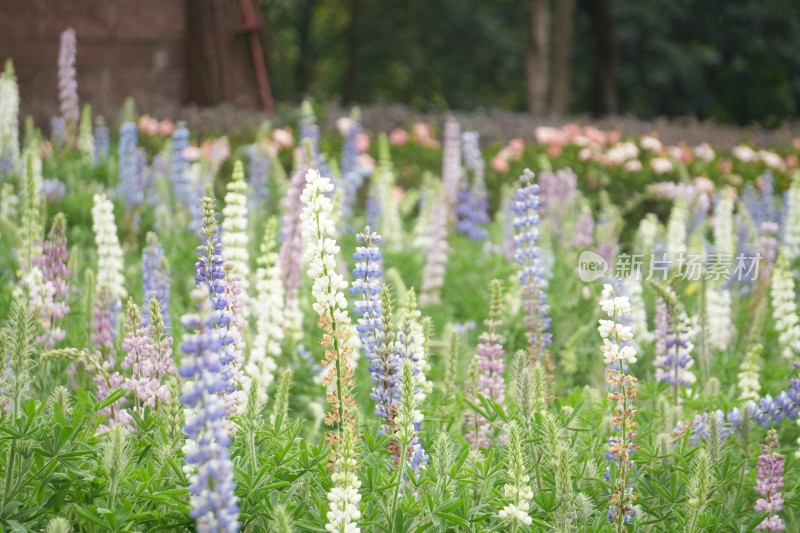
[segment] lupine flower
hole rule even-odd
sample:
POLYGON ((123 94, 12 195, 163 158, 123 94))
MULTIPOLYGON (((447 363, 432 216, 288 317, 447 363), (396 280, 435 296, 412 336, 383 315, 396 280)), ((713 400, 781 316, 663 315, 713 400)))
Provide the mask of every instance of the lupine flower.
MULTIPOLYGON (((420 406, 432 389, 432 383, 428 381, 426 376, 430 370, 425 351, 426 342, 422 325, 420 321, 421 314, 417 308, 415 292, 413 288, 408 291, 394 346, 397 354, 396 365, 403 365, 405 361, 409 361, 414 383, 414 404, 420 406)), ((409 460, 409 466, 413 472, 418 473, 419 469, 427 462, 427 456, 418 440, 418 435, 421 428, 422 415, 418 415, 414 424, 414 433, 410 446, 405 453, 409 460)), ((396 382, 397 401, 401 406, 405 400, 404 396, 407 392, 403 384, 396 382)), ((394 449, 392 457, 398 465, 400 450, 394 449)))
POLYGON ((93 206, 92 211, 93 223, 92 228, 94 232, 98 258, 97 281, 98 286, 104 286, 108 289, 110 298, 119 306, 119 302, 128 295, 124 286, 125 280, 123 273, 123 254, 117 234, 117 229, 114 217, 112 202, 103 194, 95 194, 93 198, 93 206))
POLYGON ((172 135, 172 145, 170 175, 175 199, 184 204, 191 204, 190 200, 194 192, 190 179, 189 172, 189 162, 185 153, 189 147, 190 135, 189 131, 184 124, 180 123, 172 135))
POLYGON ((127 354, 120 367, 131 372, 130 378, 126 376, 123 389, 133 392, 137 408, 142 410, 145 406, 153 408, 160 402, 164 404, 169 401, 169 390, 166 384, 161 382, 164 376, 176 373, 172 357, 172 338, 166 335, 159 305, 157 299, 151 299, 150 304, 150 313, 153 318, 152 323, 144 326, 137 306, 130 299, 128 305, 128 319, 125 326, 126 337, 122 344, 122 350, 127 354))
POLYGON ((595 226, 591 208, 588 204, 584 204, 580 214, 575 225, 575 231, 571 243, 573 247, 579 248, 591 246, 594 242, 594 232, 595 226))
POLYGON ((707 336, 707 340, 711 348, 719 350, 726 350, 728 347, 735 332, 733 322, 732 297, 730 291, 722 287, 715 288, 710 284, 706 284, 706 308, 707 322, 706 326, 707 336))
POLYGON ((540 206, 538 185, 533 183, 534 173, 527 169, 520 178, 522 185, 518 190, 513 205, 514 218, 513 222, 514 230, 515 258, 519 268, 519 281, 523 304, 526 315, 525 320, 527 331, 528 350, 532 361, 549 365, 549 347, 552 335, 547 332, 551 322, 548 316, 549 308, 545 291, 546 285, 540 257, 541 251, 538 245, 539 237, 539 218, 538 211, 540 206))
MULTIPOLYGON (((494 280, 491 285, 492 296, 489 314, 484 323, 486 329, 480 336, 476 350, 477 368, 479 375, 476 393, 481 395, 490 400, 500 403, 504 402, 506 385, 503 376, 505 369, 504 360, 505 352, 502 345, 504 339, 497 330, 502 326, 502 287, 499 280, 494 280)), ((465 414, 465 424, 467 432, 465 439, 476 447, 490 447, 490 442, 488 436, 487 420, 477 412, 469 411, 465 414)), ((479 402, 478 396, 468 394, 467 399, 475 404, 479 402)))
POLYGON ((20 273, 28 272, 33 266, 33 262, 42 252, 43 229, 41 211, 42 199, 41 160, 35 150, 29 147, 25 152, 25 164, 20 195, 24 203, 19 231, 21 242, 17 252, 17 257, 20 273))
POLYGON ((94 139, 93 143, 94 147, 94 152, 93 156, 95 165, 99 164, 107 159, 109 153, 110 137, 108 128, 105 124, 103 118, 99 116, 97 118, 94 130, 94 139))
POLYGON ((691 387, 696 381, 696 377, 691 370, 694 364, 694 360, 692 356, 694 345, 691 341, 691 322, 686 313, 682 304, 671 288, 655 284, 653 286, 660 297, 657 304, 656 329, 656 357, 652 363, 657 367, 655 375, 656 380, 672 385, 674 393, 673 398, 674 406, 680 401, 680 387, 691 387))
POLYGON ((781 227, 775 222, 763 222, 759 229, 759 251, 764 260, 760 268, 761 274, 769 281, 773 265, 777 257, 778 251, 778 235, 781 227))
POLYGON ((232 178, 228 183, 225 198, 225 206, 222 211, 222 244, 225 249, 226 259, 233 264, 237 275, 240 276, 240 285, 245 295, 249 285, 248 278, 250 273, 249 258, 248 212, 247 205, 247 184, 244 179, 244 171, 241 162, 237 161, 234 165, 232 178))
POLYGON ((142 314, 142 325, 146 327, 149 323, 150 301, 153 297, 158 301, 159 307, 163 314, 164 327, 169 330, 170 322, 169 318, 170 288, 171 284, 169 264, 157 235, 152 232, 148 232, 142 256, 142 282, 145 305, 142 314))
POLYGON ((301 123, 300 140, 299 145, 304 148, 307 142, 310 142, 311 150, 311 159, 306 162, 310 168, 315 168, 319 171, 321 175, 330 176, 330 170, 319 147, 320 132, 314 111, 311 105, 308 101, 304 101, 301 106, 301 123))
POLYGON ((430 209, 429 222, 431 232, 425 265, 422 274, 420 302, 423 306, 440 303, 441 299, 441 289, 444 284, 446 267, 450 248, 447 241, 448 213, 447 206, 442 195, 437 195, 436 199, 428 199, 433 202, 430 209))
POLYGON ((539 175, 541 210, 541 217, 549 222, 551 230, 556 236, 560 236, 570 208, 574 202, 577 192, 577 176, 570 168, 549 172, 544 172, 539 175))
POLYGON ((42 193, 45 200, 49 203, 54 203, 58 202, 66 196, 67 191, 66 184, 60 180, 56 179, 45 179, 42 183, 42 193))
POLYGON ((628 345, 622 346, 623 342, 632 339, 633 335, 632 329, 617 323, 617 318, 631 315, 631 307, 628 298, 615 296, 613 287, 605 283, 600 304, 603 312, 613 320, 600 320, 599 332, 603 340, 603 360, 606 365, 614 365, 618 369, 608 368, 605 373, 609 388, 608 399, 613 402, 612 424, 616 434, 610 438, 607 456, 615 463, 616 471, 611 478, 613 489, 610 497, 609 522, 616 523, 621 532, 625 524, 631 523, 635 514, 633 503, 636 497, 633 491, 632 476, 634 465, 632 456, 639 448, 635 443, 637 423, 635 417, 637 412, 629 402, 638 395, 638 380, 633 376, 625 373, 624 364, 632 364, 637 361, 635 349, 628 345))
POLYGON ((381 242, 381 237, 368 226, 355 237, 359 244, 352 256, 355 261, 355 267, 352 272, 354 280, 350 289, 350 294, 356 298, 354 302, 354 313, 359 316, 356 328, 360 338, 365 358, 371 362, 377 358, 377 339, 383 329, 382 318, 381 294, 382 256, 378 247, 381 242))
POLYGON ((252 313, 256 318, 256 332, 245 368, 246 373, 257 382, 259 387, 258 396, 260 402, 265 402, 267 398, 266 391, 274 379, 274 372, 277 368, 275 359, 281 356, 281 343, 284 338, 284 288, 281 282, 280 268, 276 251, 277 241, 277 220, 273 217, 268 221, 260 251, 261 253, 257 261, 258 267, 255 274, 255 285, 256 297, 252 303, 252 313))
MULTIPOLYGON (((401 367, 395 344, 395 335, 393 331, 392 314, 392 301, 388 287, 384 285, 380 294, 380 308, 381 312, 380 329, 373 327, 374 337, 373 351, 369 354, 371 379, 373 386, 370 396, 376 403, 375 416, 383 421, 381 435, 391 434, 395 426, 395 419, 400 393, 401 367)), ((371 344, 367 341, 362 344, 368 349, 371 344)))
MULTIPOLYGON (((100 351, 79 350, 72 348, 51 350, 42 354, 42 360, 65 359, 82 365, 88 372, 94 376, 93 380, 97 388, 95 396, 99 400, 106 398, 116 389, 121 388, 124 380, 120 373, 114 371, 114 364, 109 358, 104 359, 100 351)), ((122 406, 125 400, 124 396, 98 412, 106 417, 108 424, 100 424, 97 430, 97 434, 107 433, 112 426, 119 425, 128 426, 133 420, 130 414, 122 406)))
POLYGON ((762 344, 757 344, 749 350, 739 367, 738 382, 738 386, 740 390, 740 399, 745 401, 758 400, 761 386, 760 383, 761 355, 763 348, 762 344))
POLYGON ((450 117, 444 124, 443 145, 442 189, 444 199, 448 207, 456 205, 457 196, 460 189, 462 168, 461 167, 461 134, 460 125, 454 118, 450 117))
POLYGON ((120 129, 119 160, 119 173, 120 187, 126 207, 133 208, 140 206, 143 202, 144 188, 143 177, 139 171, 140 169, 138 162, 137 148, 138 136, 136 124, 132 122, 125 122, 120 129))
POLYGON ((75 29, 70 28, 61 33, 58 63, 58 79, 60 110, 61 114, 65 121, 70 139, 74 139, 74 133, 79 121, 80 109, 77 88, 75 61, 77 48, 75 29))
POLYGON ((734 212, 733 190, 727 189, 721 193, 714 210, 714 216, 713 231, 715 251, 718 254, 733 256, 736 250, 735 243, 735 236, 733 228, 733 210, 734 212))
POLYGON ((595 235, 598 246, 598 253, 610 265, 615 263, 616 255, 619 249, 619 238, 623 223, 622 216, 619 208, 611 202, 606 192, 601 190, 600 197, 601 208, 598 218, 595 230, 595 235))
POLYGON ((485 162, 481 153, 479 143, 479 134, 475 132, 464 132, 462 136, 462 147, 465 169, 472 174, 472 184, 467 180, 463 183, 458 193, 458 199, 455 210, 456 218, 456 229, 461 233, 474 240, 484 240, 488 237, 488 233, 484 226, 489 222, 487 193, 484 178, 485 162))
POLYGON ((248 197, 250 209, 255 212, 263 207, 269 196, 269 180, 272 163, 271 159, 262 146, 258 144, 253 144, 248 146, 246 151, 248 158, 248 180, 250 193, 248 197))
MULTIPOLYGON (((224 406, 230 415, 235 414, 239 406, 244 403, 242 386, 247 383, 242 371, 244 345, 241 332, 244 328, 242 312, 243 304, 241 300, 238 276, 232 270, 232 265, 225 263, 221 253, 222 246, 219 240, 216 216, 212 198, 204 197, 202 201, 204 215, 201 224, 200 236, 203 244, 197 248, 199 258, 195 266, 196 271, 195 282, 199 288, 205 288, 208 292, 212 308, 217 314, 217 321, 216 325, 220 332, 220 372, 224 386, 220 392, 224 406)), ((230 430, 234 431, 234 425, 230 424, 230 430)))
POLYGON ((767 512, 769 516, 756 526, 754 530, 774 532, 785 530, 785 525, 779 514, 783 508, 784 501, 781 490, 785 487, 783 479, 785 457, 777 452, 779 445, 776 431, 771 428, 766 438, 766 442, 762 447, 762 454, 759 458, 757 480, 754 491, 761 496, 757 501, 754 507, 755 512, 767 512))
POLYGON ((342 150, 340 169, 342 177, 342 185, 344 189, 344 194, 342 208, 342 214, 345 224, 351 218, 353 207, 356 201, 358 193, 366 177, 370 174, 370 170, 359 163, 359 151, 358 140, 362 132, 359 113, 358 109, 353 109, 351 123, 345 134, 342 150))
POLYGON ((693 420, 691 424, 692 432, 691 441, 693 445, 697 445, 702 441, 709 441, 712 437, 711 425, 710 420, 713 417, 716 424, 714 431, 718 432, 717 438, 723 443, 730 436, 731 432, 730 428, 725 423, 725 414, 720 409, 716 411, 698 414, 693 420))
POLYGON ((4 72, 0 76, 0 176, 7 175, 18 168, 20 161, 19 130, 19 106, 20 102, 19 91, 12 61, 7 59, 4 72))
POLYGON ((223 370, 224 365, 220 360, 222 345, 221 332, 216 326, 219 320, 219 313, 212 311, 205 291, 196 291, 193 295, 199 314, 184 315, 182 322, 187 331, 180 346, 184 354, 179 372, 180 376, 187 380, 181 401, 189 408, 184 431, 187 437, 184 453, 186 464, 192 466, 189 489, 192 509, 190 516, 196 520, 198 532, 237 532, 239 528, 237 499, 234 493, 233 467, 227 448, 230 442, 226 426, 227 410, 220 396, 226 386, 223 370))
POLYGON ((673 266, 683 259, 688 250, 686 242, 687 240, 687 228, 688 212, 685 202, 679 198, 674 202, 667 226, 667 258, 673 266))
POLYGON ((306 173, 306 185, 300 198, 304 207, 300 216, 303 238, 306 244, 304 257, 309 266, 308 274, 312 282, 313 309, 319 316, 318 324, 325 332, 322 344, 326 352, 321 364, 326 368, 323 384, 328 388, 327 399, 331 407, 325 418, 327 424, 336 426, 338 430, 329 432, 325 438, 331 445, 332 479, 333 485, 328 495, 329 508, 327 530, 360 532, 355 522, 361 517, 358 508, 360 482, 355 473, 357 465, 355 447, 357 439, 354 433, 355 420, 353 413, 355 402, 351 392, 354 383, 349 354, 352 349, 349 343, 349 317, 346 300, 342 292, 348 285, 336 271, 336 256, 340 250, 332 236, 336 233, 331 214, 333 208, 331 199, 326 194, 333 192, 333 186, 328 178, 322 177, 318 171, 311 169, 306 173))
POLYGON ((50 121, 51 141, 58 146, 66 144, 68 140, 67 126, 63 116, 53 116, 50 121))
POLYGON ((779 256, 772 274, 770 291, 775 331, 779 334, 779 346, 783 357, 794 358, 800 351, 800 322, 796 302, 794 278, 790 269, 788 254, 784 252, 779 256))
POLYGON ((504 496, 509 502, 497 515, 502 520, 507 520, 520 526, 526 527, 531 525, 533 520, 529 514, 530 504, 533 498, 533 492, 531 488, 522 450, 523 445, 522 430, 513 420, 509 425, 508 433, 509 437, 508 446, 508 468, 507 472, 508 482, 504 487, 504 496))
POLYGON ((92 128, 92 122, 91 107, 89 104, 85 104, 82 110, 77 143, 77 147, 87 161, 93 161, 95 156, 95 151, 94 138, 92 128))
POLYGON ((101 285, 96 295, 93 313, 91 343, 96 346, 101 348, 105 348, 110 357, 113 351, 118 312, 120 305, 119 301, 113 295, 107 285, 101 285))
POLYGON ((418 433, 424 416, 418 408, 425 397, 418 386, 415 374, 417 369, 414 361, 408 358, 402 358, 402 377, 399 389, 400 398, 395 421, 395 435, 397 440, 390 445, 392 452, 392 457, 398 470, 405 476, 408 468, 411 472, 417 479, 421 469, 427 462, 429 458, 418 439, 418 433))
POLYGON ((300 272, 302 264, 303 238, 299 215, 302 209, 301 197, 306 181, 306 167, 301 165, 291 180, 289 189, 282 202, 282 209, 284 214, 281 220, 281 246, 279 254, 279 264, 282 284, 285 289, 285 308, 287 329, 291 331, 299 331, 302 317, 299 307, 298 293, 300 281, 300 272))
POLYGON ((784 213, 782 243, 789 262, 794 262, 800 255, 800 173, 795 175, 790 187, 786 194, 786 208, 784 213))
POLYGON ((71 310, 67 302, 70 290, 67 281, 69 277, 69 271, 66 266, 69 256, 66 245, 66 220, 63 214, 59 213, 55 217, 46 241, 43 246, 43 254, 34 260, 34 265, 41 270, 43 282, 52 286, 51 297, 46 305, 41 306, 40 313, 42 334, 37 341, 47 347, 51 347, 65 338, 66 332, 56 324, 71 310))

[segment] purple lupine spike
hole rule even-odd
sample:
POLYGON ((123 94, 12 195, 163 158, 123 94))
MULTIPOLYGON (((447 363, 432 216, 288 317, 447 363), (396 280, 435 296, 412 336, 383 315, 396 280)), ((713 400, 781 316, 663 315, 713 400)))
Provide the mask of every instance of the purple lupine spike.
POLYGON ((302 210, 301 196, 306 183, 305 178, 307 168, 302 164, 291 180, 290 187, 282 203, 284 215, 282 219, 281 230, 282 242, 279 254, 279 262, 282 281, 285 288, 285 307, 287 311, 287 323, 292 324, 297 319, 298 301, 298 293, 303 250, 304 246, 299 215, 302 210))
POLYGON ((60 110, 61 114, 65 121, 70 136, 74 135, 80 116, 80 108, 77 89, 76 68, 75 68, 77 45, 75 30, 70 28, 61 33, 58 63, 58 79, 60 110))
MULTIPOLYGON (((504 359, 503 338, 498 331, 502 324, 502 288, 499 280, 494 280, 491 285, 492 297, 489 315, 484 321, 485 330, 479 337, 476 355, 478 359, 477 366, 479 373, 477 393, 492 401, 500 403, 504 402, 506 385, 503 376, 505 370, 504 359)), ((468 433, 465 437, 475 448, 480 447, 488 448, 491 443, 488 437, 488 421, 479 413, 471 411, 465 413, 465 424, 467 428, 476 428, 476 434, 468 433)), ((478 403, 480 399, 476 396, 466 398, 474 403, 478 403)))
POLYGON ((91 343, 99 347, 107 349, 110 354, 113 351, 114 345, 117 314, 119 303, 113 296, 106 286, 102 286, 95 300, 93 317, 91 343))
POLYGON ((191 511, 190 516, 197 521, 197 531, 234 533, 239 530, 237 498, 234 493, 233 469, 228 450, 230 440, 226 427, 227 410, 220 395, 226 387, 219 355, 223 344, 219 331, 215 326, 219 321, 219 313, 212 311, 205 291, 198 290, 192 295, 198 309, 198 314, 184 315, 182 323, 186 330, 180 347, 184 353, 178 375, 188 380, 181 400, 189 409, 184 431, 187 437, 184 453, 186 462, 195 468, 190 480, 191 511))
MULTIPOLYGON (((128 320, 125 327, 126 337, 121 346, 126 355, 120 366, 125 370, 130 370, 130 377, 125 377, 123 388, 133 393, 137 409, 142 413, 144 407, 155 408, 157 402, 165 403, 170 399, 167 385, 161 381, 165 375, 176 373, 171 355, 173 339, 164 333, 163 321, 160 315, 149 325, 143 325, 137 306, 129 300, 128 309, 128 320)), ((158 307, 154 301, 153 309, 158 312, 158 307)))
POLYGON ((102 117, 97 117, 96 124, 93 132, 94 138, 94 162, 96 166, 104 161, 108 158, 110 146, 110 134, 109 129, 106 125, 102 117))
POLYGON ((150 322, 150 299, 154 298, 158 301, 163 317, 165 328, 169 330, 170 321, 169 317, 170 289, 171 283, 169 265, 158 237, 154 232, 148 232, 142 256, 142 276, 144 299, 144 308, 142 314, 142 325, 147 326, 150 322))
POLYGON ((699 445, 701 441, 709 440, 710 435, 708 425, 708 420, 710 416, 716 417, 720 440, 724 442, 731 434, 731 428, 726 422, 726 418, 722 410, 717 410, 711 412, 703 413, 696 415, 691 424, 692 431, 692 435, 690 439, 693 445, 699 445))
POLYGON ((125 122, 120 129, 119 160, 119 177, 120 187, 126 207, 133 208, 140 206, 143 200, 144 185, 140 171, 140 164, 138 160, 138 152, 137 148, 138 138, 137 125, 132 122, 125 122))
POLYGON ((67 302, 70 292, 68 283, 69 275, 67 264, 69 257, 65 230, 66 220, 63 214, 59 213, 54 220, 47 238, 43 245, 43 251, 41 255, 34 259, 34 265, 41 270, 44 283, 52 287, 52 292, 49 296, 47 305, 42 306, 40 311, 42 322, 42 334, 38 338, 38 342, 47 347, 52 347, 65 338, 66 333, 57 323, 69 312, 70 308, 67 302))
POLYGON ((518 190, 513 206, 514 217, 513 224, 514 230, 515 258, 519 267, 519 281, 524 310, 526 314, 525 321, 527 329, 526 335, 528 343, 528 349, 532 360, 549 366, 549 346, 553 337, 548 331, 550 326, 549 307, 547 303, 546 284, 540 258, 539 237, 539 218, 538 211, 540 206, 538 185, 533 182, 535 174, 526 168, 520 179, 522 184, 518 190))
POLYGON ((269 156, 262 147, 257 144, 253 144, 247 147, 248 164, 249 200, 249 209, 254 212, 259 209, 263 208, 269 197, 269 179, 272 162, 269 156))
MULTIPOLYGON (((359 157, 358 140, 362 130, 361 125, 358 119, 358 115, 354 110, 353 115, 352 123, 346 133, 342 148, 342 152, 340 168, 344 190, 344 194, 342 204, 342 217, 346 224, 351 218, 353 209, 359 190, 362 186, 366 178, 370 173, 370 169, 362 167, 359 163, 359 157)), ((377 216, 372 216, 373 223, 377 216)))
POLYGON ((309 102, 303 102, 302 107, 301 128, 299 145, 305 148, 306 140, 310 142, 312 150, 311 157, 312 161, 305 161, 309 168, 316 168, 322 176, 331 176, 330 169, 321 152, 319 146, 320 132, 313 109, 309 102))
POLYGON ((539 176, 541 206, 541 216, 549 222, 549 227, 555 236, 560 236, 565 223, 569 208, 573 202, 577 193, 577 177, 571 169, 567 168, 552 172, 543 172, 539 176))
POLYGON ((62 145, 66 143, 68 138, 66 122, 62 116, 52 116, 50 122, 51 134, 51 138, 56 144, 62 145))
POLYGON ((783 479, 785 457, 777 452, 779 445, 776 431, 772 428, 768 433, 765 443, 762 447, 762 453, 758 460, 757 480, 754 491, 761 496, 756 502, 754 508, 755 512, 765 512, 769 515, 755 527, 756 531, 776 532, 785 530, 785 525, 779 514, 783 508, 784 501, 781 490, 786 486, 783 479))
POLYGON ((571 242, 573 247, 586 247, 594 245, 594 218, 590 207, 585 206, 576 222, 574 235, 571 242))
POLYGON ((360 317, 356 329, 361 340, 365 358, 371 361, 375 358, 375 351, 376 335, 382 328, 381 316, 382 310, 380 299, 382 268, 381 262, 382 258, 380 250, 377 245, 381 244, 381 237, 368 226, 355 237, 359 244, 352 256, 356 263, 352 272, 354 279, 349 293, 357 298, 354 302, 354 314, 360 317))
POLYGON ((489 237, 485 225, 489 222, 487 193, 484 178, 485 162, 481 153, 479 143, 479 134, 475 132, 464 132, 462 136, 462 146, 463 158, 466 170, 473 175, 471 186, 465 182, 459 191, 455 209, 456 219, 456 229, 461 233, 474 240, 484 240, 489 237))
POLYGON ((183 123, 179 123, 172 135, 172 146, 170 168, 170 177, 176 201, 186 205, 190 202, 194 191, 191 185, 189 174, 189 163, 185 154, 186 149, 189 147, 190 135, 189 131, 183 123))

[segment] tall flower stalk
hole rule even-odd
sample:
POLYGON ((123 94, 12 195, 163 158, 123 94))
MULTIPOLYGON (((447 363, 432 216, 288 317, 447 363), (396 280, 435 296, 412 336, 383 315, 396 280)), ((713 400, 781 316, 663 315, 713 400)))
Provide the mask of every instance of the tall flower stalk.
POLYGON ((656 318, 657 330, 657 336, 656 357, 653 362, 656 367, 655 380, 671 385, 673 389, 673 404, 677 406, 680 401, 680 392, 682 387, 691 387, 696 381, 696 377, 691 370, 694 364, 692 353, 694 345, 691 341, 692 325, 681 302, 671 288, 658 284, 652 285, 660 297, 657 304, 658 309, 656 318))
MULTIPOLYGON (((506 385, 503 376, 505 370, 504 359, 503 338, 498 331, 502 324, 502 310, 503 294, 500 280, 493 280, 491 284, 491 303, 488 317, 484 321, 485 331, 480 335, 476 350, 478 378, 477 385, 477 392, 489 400, 500 403, 504 402, 506 385)), ((465 415, 465 422, 467 431, 466 440, 471 443, 475 448, 480 447, 488 448, 490 446, 488 422, 481 414, 473 411, 468 411, 465 415)), ((467 399, 475 403, 479 402, 477 397, 468 395, 467 399)))
POLYGON ((146 239, 146 244, 142 256, 142 283, 145 306, 142 312, 143 325, 147 325, 150 320, 150 301, 155 298, 163 315, 163 320, 165 328, 169 329, 170 321, 169 317, 170 289, 171 285, 169 264, 164 254, 163 248, 156 233, 148 232, 146 239))
POLYGON ((273 217, 268 222, 265 231, 255 274, 255 285, 256 297, 252 302, 251 311, 256 323, 256 332, 245 368, 246 372, 257 384, 259 388, 258 395, 259 401, 263 403, 267 398, 266 390, 274 380, 274 372, 277 368, 276 359, 282 355, 281 344, 284 338, 284 290, 281 280, 277 250, 277 219, 273 217))
POLYGON ((183 316, 183 325, 186 329, 181 346, 184 355, 179 373, 185 379, 189 380, 185 387, 182 401, 189 409, 184 430, 188 440, 184 448, 185 462, 193 467, 190 480, 191 516, 197 522, 197 531, 205 533, 219 532, 234 533, 239 530, 237 498, 234 493, 233 467, 228 450, 230 440, 226 426, 227 411, 220 396, 226 385, 222 371, 223 365, 220 359, 222 344, 221 334, 217 328, 218 312, 213 312, 204 291, 196 290, 192 296, 199 312, 183 316))
POLYGON ((800 351, 800 321, 796 302, 794 277, 790 268, 787 253, 782 252, 779 256, 772 274, 770 292, 774 321, 774 327, 779 336, 778 342, 782 357, 794 359, 800 351))
POLYGON ((74 28, 70 28, 61 33, 58 62, 58 77, 59 97, 61 116, 65 121, 70 142, 74 142, 76 129, 78 124, 80 111, 77 87, 76 70, 75 66, 77 47, 76 35, 74 28))
POLYGON ((335 226, 331 215, 333 207, 329 194, 334 191, 330 179, 322 177, 318 171, 311 169, 306 174, 306 184, 300 198, 304 207, 300 215, 302 235, 306 245, 304 257, 308 264, 308 274, 312 282, 313 309, 319 316, 318 326, 324 331, 322 343, 325 353, 321 363, 325 370, 323 383, 328 389, 327 400, 331 407, 325 418, 326 423, 335 427, 326 436, 326 441, 331 443, 332 487, 328 495, 329 510, 327 530, 346 533, 361 531, 356 525, 360 514, 358 507, 360 500, 359 490, 360 482, 356 475, 356 444, 354 411, 355 401, 351 392, 354 385, 353 374, 349 356, 352 349, 349 342, 350 320, 343 291, 348 286, 342 276, 337 274, 336 259, 339 249, 334 238, 335 226))
POLYGON ((248 279, 250 272, 247 196, 248 185, 244 178, 244 168, 239 160, 234 165, 232 178, 226 186, 225 205, 222 211, 222 242, 226 255, 226 259, 233 264, 237 274, 241 277, 240 284, 245 295, 249 285, 248 279))
POLYGON ((785 530, 785 525, 779 514, 783 508, 784 501, 781 490, 785 487, 783 478, 785 457, 777 452, 779 446, 776 429, 770 429, 767 435, 765 443, 762 447, 762 454, 759 458, 757 480, 754 491, 761 496, 757 501, 754 508, 755 512, 767 512, 769 516, 755 527, 756 531, 776 532, 785 530))
POLYGON ((622 343, 633 338, 632 329, 619 323, 618 319, 631 315, 631 307, 628 298, 616 296, 612 285, 605 284, 600 305, 603 311, 612 320, 601 320, 598 330, 603 340, 602 350, 607 368, 605 375, 609 388, 608 398, 612 403, 612 424, 616 433, 609 440, 607 455, 613 460, 615 467, 611 473, 612 491, 610 496, 609 519, 619 533, 623 533, 627 524, 631 523, 635 514, 633 506, 636 496, 633 490, 633 481, 632 477, 634 466, 632 456, 639 447, 635 442, 637 435, 636 410, 630 402, 638 396, 638 380, 626 372, 625 366, 636 363, 636 350, 630 345, 622 346, 622 343))
POLYGON ((514 217, 513 221, 514 231, 515 259, 519 267, 519 281, 527 331, 528 351, 532 362, 537 362, 546 366, 550 366, 549 347, 553 336, 548 331, 550 326, 549 311, 545 289, 546 284, 540 258, 541 251, 539 247, 539 216, 538 212, 540 205, 538 184, 532 183, 536 175, 527 168, 520 178, 521 185, 517 191, 513 206, 514 217))

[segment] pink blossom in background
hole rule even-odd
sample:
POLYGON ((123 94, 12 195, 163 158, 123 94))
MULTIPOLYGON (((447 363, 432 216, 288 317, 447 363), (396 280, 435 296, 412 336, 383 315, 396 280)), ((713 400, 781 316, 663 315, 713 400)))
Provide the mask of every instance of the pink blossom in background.
POLYGON ((563 148, 563 145, 553 143, 555 144, 550 144, 549 143, 547 152, 549 157, 552 158, 558 157, 561 153, 563 148))
POLYGON ((758 160, 758 154, 751 147, 744 145, 740 145, 735 147, 731 151, 731 153, 735 158, 744 163, 748 163, 753 162, 758 160))
POLYGON ((358 155, 356 159, 358 168, 362 168, 371 172, 375 168, 376 164, 375 159, 367 153, 363 153, 358 155))
POLYGON ((359 153, 363 153, 368 151, 371 143, 370 139, 368 134, 362 132, 358 134, 356 141, 356 146, 359 153))
POLYGON ((729 160, 721 160, 718 165, 720 172, 725 173, 730 173, 732 169, 732 162, 729 160))
POLYGON ((425 123, 421 123, 417 122, 412 127, 413 136, 418 143, 429 148, 437 149, 441 147, 440 142, 432 138, 431 133, 430 125, 425 123))
POLYGON ((395 145, 402 145, 409 141, 410 136, 408 132, 401 128, 396 128, 390 132, 389 136, 389 140, 390 144, 395 145))
POLYGON ((160 121, 158 128, 158 133, 162 136, 166 137, 171 136, 175 128, 173 122, 167 119, 160 121))
POLYGON ((643 136, 640 140, 640 144, 642 148, 649 151, 658 153, 663 150, 663 145, 659 139, 653 136, 643 136))
POLYGON ((279 128, 272 131, 272 138, 275 144, 279 150, 287 148, 291 148, 294 144, 294 139, 292 133, 286 129, 279 128))
POLYGON ((158 133, 158 129, 159 125, 158 120, 154 118, 147 114, 146 114, 139 117, 138 124, 138 129, 143 133, 150 135, 154 135, 158 133))
POLYGON ((507 160, 498 154, 498 155, 491 159, 491 165, 492 169, 496 171, 496 172, 505 173, 509 172, 510 166, 507 160))
POLYGON ((792 154, 789 154, 785 159, 785 164, 787 169, 790 170, 794 170, 798 168, 798 161, 796 156, 792 154))
POLYGON ((202 146, 202 153, 209 161, 214 166, 218 166, 230 157, 231 153, 230 145, 227 137, 224 136, 220 138, 212 141, 205 141, 202 146))
POLYGON ((523 155, 525 147, 525 143, 523 139, 519 138, 514 138, 509 141, 508 145, 509 153, 512 159, 517 159, 523 155))
POLYGON ((40 155, 42 159, 48 159, 52 154, 52 146, 49 141, 45 140, 40 145, 40 155))

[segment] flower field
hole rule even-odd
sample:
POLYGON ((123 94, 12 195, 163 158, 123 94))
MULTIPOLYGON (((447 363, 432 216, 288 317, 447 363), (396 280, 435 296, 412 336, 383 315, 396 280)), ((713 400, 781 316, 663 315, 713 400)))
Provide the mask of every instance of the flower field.
POLYGON ((797 283, 800 270, 800 144, 770 147, 663 144, 657 133, 637 138, 580 125, 536 129, 537 142, 483 143, 478 131, 464 131, 456 120, 421 122, 383 132, 362 130, 357 109, 337 122, 337 130, 321 131, 312 104, 282 111, 272 124, 214 135, 137 112, 133 103, 104 120, 77 99, 74 33, 64 33, 59 62, 60 113, 44 131, 19 117, 21 97, 10 61, 0 79, 0 525, 4 531, 399 532, 677 532, 800 531, 800 429, 800 326, 797 283))

